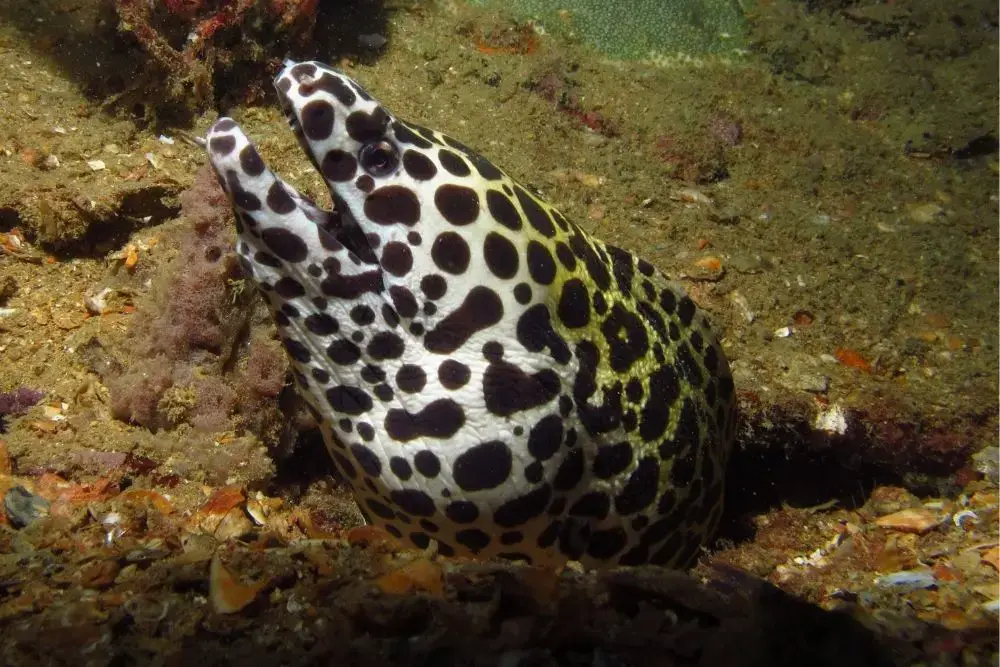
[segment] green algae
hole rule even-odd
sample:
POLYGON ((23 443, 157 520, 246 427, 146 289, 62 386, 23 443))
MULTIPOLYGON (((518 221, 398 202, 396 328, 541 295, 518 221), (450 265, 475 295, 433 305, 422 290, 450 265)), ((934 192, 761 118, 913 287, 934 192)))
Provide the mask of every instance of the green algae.
POLYGON ((662 63, 677 59, 688 60, 709 57, 732 57, 738 55, 746 44, 746 21, 737 0, 503 0, 472 0, 476 3, 501 9, 521 20, 534 20, 549 32, 575 37, 611 58, 623 60, 638 60, 662 63))

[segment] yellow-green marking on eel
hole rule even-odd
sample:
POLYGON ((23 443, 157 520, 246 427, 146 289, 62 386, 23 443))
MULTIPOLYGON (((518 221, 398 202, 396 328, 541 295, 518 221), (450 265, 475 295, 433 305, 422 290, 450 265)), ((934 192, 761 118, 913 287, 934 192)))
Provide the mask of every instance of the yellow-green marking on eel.
POLYGON ((298 390, 319 423, 332 458, 368 520, 423 549, 435 539, 440 554, 521 559, 540 565, 576 560, 591 568, 650 563, 679 567, 690 563, 720 520, 724 471, 735 427, 733 384, 726 359, 702 312, 649 263, 594 238, 483 157, 446 135, 398 120, 354 80, 317 62, 289 63, 276 79, 277 94, 303 149, 328 183, 336 210, 324 212, 271 172, 235 121, 222 117, 208 132, 208 155, 236 211, 240 262, 266 298, 293 366, 298 390))

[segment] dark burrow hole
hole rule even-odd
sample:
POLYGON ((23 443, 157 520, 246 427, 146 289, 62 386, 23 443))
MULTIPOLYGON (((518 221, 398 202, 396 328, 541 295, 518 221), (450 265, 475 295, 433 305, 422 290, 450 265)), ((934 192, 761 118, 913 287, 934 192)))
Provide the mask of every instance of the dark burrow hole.
MULTIPOLYGON (((837 508, 855 509, 864 506, 874 488, 885 485, 907 486, 903 476, 885 466, 851 460, 853 455, 868 444, 862 434, 856 442, 845 439, 830 447, 809 446, 825 436, 810 429, 806 424, 773 426, 750 440, 736 442, 726 473, 725 509, 716 538, 739 543, 753 539, 755 530, 752 523, 754 517, 784 506, 795 508, 810 508, 828 504, 837 508)), ((909 485, 914 493, 922 491, 909 485)))
POLYGON ((333 465, 319 429, 313 428, 299 433, 291 455, 275 460, 276 472, 273 482, 274 487, 286 492, 292 489, 293 495, 301 495, 311 484, 321 480, 333 480, 338 483, 343 483, 333 465))

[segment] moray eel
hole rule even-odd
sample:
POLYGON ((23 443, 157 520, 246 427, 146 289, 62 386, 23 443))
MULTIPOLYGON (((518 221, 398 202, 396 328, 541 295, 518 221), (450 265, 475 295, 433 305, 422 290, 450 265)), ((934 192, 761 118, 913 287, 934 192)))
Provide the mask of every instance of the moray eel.
POLYGON ((366 520, 423 549, 435 541, 440 555, 510 558, 551 566, 574 559, 591 568, 650 563, 679 568, 692 562, 721 518, 725 466, 735 430, 734 389, 728 363, 715 334, 694 302, 645 260, 596 239, 478 153, 446 135, 398 119, 349 76, 316 62, 288 63, 275 80, 278 98, 303 149, 327 182, 336 208, 325 212, 273 173, 232 118, 220 118, 207 133, 207 153, 236 213, 237 249, 243 269, 264 295, 291 361, 297 389, 318 423, 338 472, 349 484, 366 520))

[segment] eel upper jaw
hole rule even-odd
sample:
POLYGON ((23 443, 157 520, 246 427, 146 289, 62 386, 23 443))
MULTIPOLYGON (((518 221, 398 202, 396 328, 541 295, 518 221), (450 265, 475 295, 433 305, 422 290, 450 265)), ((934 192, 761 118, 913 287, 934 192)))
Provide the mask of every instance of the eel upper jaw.
MULTIPOLYGON (((322 220, 317 219, 317 223, 333 233, 336 239, 366 264, 378 265, 378 261, 362 229, 346 204, 338 199, 335 193, 331 191, 333 202, 333 211, 326 211, 317 207, 310 201, 322 220)), ((274 78, 275 89, 282 111, 302 150, 318 173, 322 171, 316 161, 305 137, 298 119, 288 98, 277 84, 289 69, 299 63, 286 58, 283 70, 274 78)))

